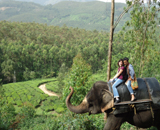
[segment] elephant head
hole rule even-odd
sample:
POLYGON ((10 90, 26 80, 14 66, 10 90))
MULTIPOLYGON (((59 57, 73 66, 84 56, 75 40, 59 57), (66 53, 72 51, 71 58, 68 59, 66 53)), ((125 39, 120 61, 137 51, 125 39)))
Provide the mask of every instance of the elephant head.
POLYGON ((71 98, 74 91, 72 87, 70 87, 71 91, 67 98, 66 99, 66 104, 69 110, 73 112, 78 114, 85 113, 89 112, 89 114, 95 114, 103 112, 108 110, 113 107, 114 100, 113 95, 113 94, 108 91, 108 84, 106 82, 100 81, 96 81, 98 82, 94 83, 93 87, 91 89, 85 97, 81 104, 77 106, 73 106, 70 101, 71 98))

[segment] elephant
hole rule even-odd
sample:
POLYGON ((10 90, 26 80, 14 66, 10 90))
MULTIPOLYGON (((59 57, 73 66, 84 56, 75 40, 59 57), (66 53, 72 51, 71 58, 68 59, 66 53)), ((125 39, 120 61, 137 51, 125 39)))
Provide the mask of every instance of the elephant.
POLYGON ((66 99, 66 104, 68 109, 73 112, 79 114, 85 113, 94 114, 102 113, 102 112, 106 113, 107 121, 104 127, 104 130, 119 130, 122 124, 122 123, 127 122, 137 127, 142 128, 148 128, 152 126, 158 127, 156 128, 159 130, 160 130, 160 108, 151 111, 151 109, 136 111, 136 114, 134 110, 133 110, 118 114, 114 114, 113 112, 114 104, 114 100, 112 92, 109 91, 109 89, 108 82, 100 81, 98 81, 94 83, 92 88, 91 89, 87 94, 83 100, 80 105, 76 106, 72 105, 70 101, 71 98, 74 92, 74 90, 70 85, 70 89, 71 91, 69 94, 66 99), (153 116, 154 113, 154 118, 153 116))

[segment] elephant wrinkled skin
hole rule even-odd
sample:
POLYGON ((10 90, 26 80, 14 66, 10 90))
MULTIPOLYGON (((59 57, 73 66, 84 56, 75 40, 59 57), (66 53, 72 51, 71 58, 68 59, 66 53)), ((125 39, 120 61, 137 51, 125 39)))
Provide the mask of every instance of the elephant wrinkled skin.
POLYGON ((105 125, 104 130, 119 130, 122 123, 126 122, 126 121, 135 126, 142 128, 148 128, 152 126, 154 126, 158 128, 158 130, 160 130, 160 109, 156 110, 154 110, 154 121, 150 110, 141 111, 137 111, 136 115, 135 116, 134 111, 132 111, 122 114, 116 115, 112 115, 114 114, 110 113, 113 106, 113 95, 108 91, 108 87, 107 82, 99 81, 97 81, 85 97, 81 104, 77 106, 73 106, 70 102, 70 98, 72 97, 73 92, 74 92, 72 87, 70 87, 71 91, 67 98, 66 99, 66 104, 69 110, 75 113, 80 114, 89 112, 89 114, 96 114, 104 112, 108 113, 107 114, 107 122, 105 125))

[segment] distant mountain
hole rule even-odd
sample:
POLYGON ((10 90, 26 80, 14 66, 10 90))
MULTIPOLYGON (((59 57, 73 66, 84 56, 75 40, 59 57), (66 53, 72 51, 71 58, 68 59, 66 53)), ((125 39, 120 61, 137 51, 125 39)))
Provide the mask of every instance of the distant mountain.
POLYGON ((58 3, 62 1, 70 1, 81 2, 85 2, 96 1, 98 0, 47 0, 45 3, 45 5, 50 4, 54 4, 58 3))
POLYGON ((14 0, 17 1, 28 2, 32 2, 43 5, 47 5, 45 4, 50 0, 14 0))
POLYGON ((54 4, 58 3, 62 1, 70 1, 83 2, 97 1, 99 0, 14 0, 17 1, 30 2, 38 3, 39 4, 43 5, 54 4))
MULTIPOLYGON (((14 21, 25 22, 30 22, 45 23, 49 25, 59 26, 63 26, 64 24, 67 26, 76 28, 76 27, 85 29, 90 30, 109 31, 110 25, 110 19, 111 3, 106 3, 97 1, 91 2, 61 2, 58 3, 53 5, 49 5, 43 6, 35 3, 29 2, 25 2, 13 1, 7 2, 6 0, 0 2, 0 20, 14 21)), ((116 20, 123 10, 123 9, 126 5, 122 3, 116 3, 115 6, 115 20, 116 20)), ((129 17, 127 14, 123 16, 115 31, 119 31, 122 27, 125 21, 129 19, 129 17)))

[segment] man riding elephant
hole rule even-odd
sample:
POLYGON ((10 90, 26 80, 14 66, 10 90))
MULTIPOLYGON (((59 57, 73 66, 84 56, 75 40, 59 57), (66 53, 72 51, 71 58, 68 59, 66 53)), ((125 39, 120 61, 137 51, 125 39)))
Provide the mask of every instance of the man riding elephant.
POLYGON ((128 58, 124 58, 123 60, 124 64, 125 65, 127 69, 128 79, 126 82, 127 82, 127 87, 131 95, 131 101, 135 101, 136 99, 134 95, 133 88, 132 90, 131 84, 131 80, 134 80, 135 76, 135 72, 133 66, 129 63, 129 59, 128 58))

